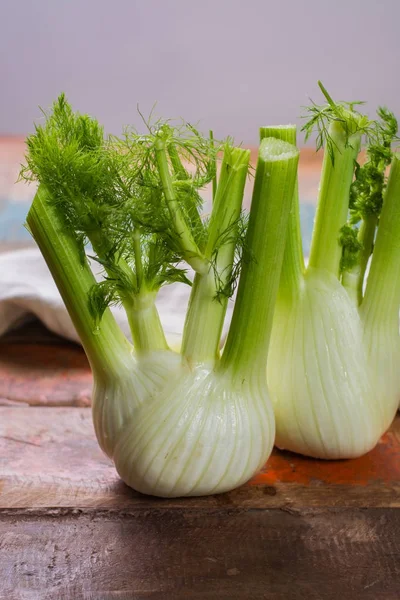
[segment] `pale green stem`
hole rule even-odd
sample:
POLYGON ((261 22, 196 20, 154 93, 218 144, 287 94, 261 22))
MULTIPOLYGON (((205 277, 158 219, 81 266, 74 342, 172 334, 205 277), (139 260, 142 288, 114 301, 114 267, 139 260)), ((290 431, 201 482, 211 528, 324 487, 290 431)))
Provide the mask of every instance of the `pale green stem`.
POLYGON ((158 138, 155 143, 155 149, 158 169, 165 198, 171 217, 173 227, 178 238, 183 255, 184 260, 197 272, 204 273, 208 270, 208 266, 201 253, 192 235, 178 202, 169 170, 165 143, 162 139, 158 138))
POLYGON ((140 229, 136 228, 133 233, 133 248, 135 264, 136 282, 138 293, 123 298, 123 305, 127 315, 134 346, 138 354, 143 354, 153 350, 163 350, 168 349, 168 345, 155 303, 156 294, 148 291, 146 287, 141 252, 141 238, 140 229))
POLYGON ((360 256, 360 270, 357 287, 358 304, 362 303, 364 280, 368 262, 373 251, 374 242, 376 229, 378 221, 377 217, 375 215, 371 215, 364 219, 360 227, 358 238, 362 245, 360 256))
POLYGON ((285 246, 287 226, 295 187, 299 154, 297 148, 283 141, 268 137, 261 142, 255 178, 249 223, 246 240, 247 259, 244 260, 232 321, 224 351, 221 360, 221 369, 230 369, 239 376, 250 373, 264 373, 266 364, 273 318, 280 277, 285 246))
POLYGON ((399 321, 400 291, 400 154, 394 154, 379 223, 364 299, 361 306, 364 317, 371 322, 391 325, 398 333, 399 321))
MULTIPOLYGON (((139 353, 144 353, 153 350, 164 349, 168 347, 157 309, 154 303, 155 295, 145 290, 143 268, 141 257, 140 234, 139 230, 135 230, 133 234, 134 248, 134 255, 136 275, 136 285, 139 293, 132 293, 126 294, 121 298, 123 307, 127 316, 131 334, 135 349, 139 353), (145 310, 142 315, 142 308, 138 309, 137 307, 141 307, 145 304, 145 310)), ((134 280, 134 274, 125 259, 119 257, 118 264, 119 268, 123 270, 128 279, 134 280)), ((101 245, 97 239, 96 235, 92 234, 90 238, 93 248, 98 256, 101 257, 101 245)), ((109 277, 113 277, 112 270, 107 270, 109 277)))
POLYGON ((310 253, 309 266, 314 268, 325 269, 338 277, 340 262, 342 254, 342 247, 339 242, 340 230, 347 221, 350 188, 353 177, 355 161, 360 150, 361 136, 359 132, 348 137, 342 126, 338 121, 333 121, 329 127, 329 135, 332 141, 333 160, 328 151, 325 149, 318 200, 317 211, 315 220, 310 253))
POLYGON ((175 145, 171 144, 168 147, 168 154, 175 174, 179 180, 183 180, 188 179, 189 175, 181 160, 178 152, 175 145))
MULTIPOLYGON (((289 215, 288 228, 283 262, 279 290, 279 297, 292 300, 296 298, 299 292, 304 272, 304 262, 301 231, 299 199, 298 182, 297 177, 291 210, 289 215)), ((269 126, 260 128, 260 140, 270 137, 276 138, 287 142, 296 146, 296 125, 288 125, 286 126, 269 126)))
POLYGON ((361 276, 361 272, 359 263, 358 263, 349 270, 343 271, 341 282, 343 286, 346 290, 348 295, 357 308, 361 302, 362 294, 360 299, 359 290, 359 283, 361 276))
POLYGON ((207 273, 195 275, 185 323, 182 345, 182 353, 190 364, 197 362, 213 361, 218 357, 220 340, 228 301, 226 294, 217 292, 229 284, 232 274, 232 268, 237 237, 237 226, 240 215, 250 155, 249 151, 238 148, 226 149, 221 168, 220 176, 210 221, 205 255, 210 265, 207 273))
POLYGON ((133 340, 134 346, 138 354, 143 354, 150 351, 157 350, 167 350, 168 346, 158 312, 154 303, 155 294, 148 292, 144 292, 137 295, 131 305, 127 307, 127 314, 133 340))
POLYGON ((226 298, 216 299, 216 291, 215 276, 211 269, 204 275, 196 274, 194 279, 185 320, 181 352, 190 365, 202 362, 213 362, 218 358, 220 340, 227 303, 226 298))
POLYGON ((117 376, 119 371, 125 368, 133 368, 133 349, 119 328, 108 308, 104 313, 100 324, 97 323, 89 308, 89 294, 92 287, 95 283, 95 279, 72 234, 65 231, 65 227, 57 211, 52 205, 50 195, 44 186, 40 185, 27 216, 27 224, 47 264, 60 293, 86 353, 92 369, 97 376, 117 376))
MULTIPOLYGON (((179 181, 189 180, 189 175, 182 162, 176 147, 174 144, 168 144, 168 153, 174 173, 179 181)), ((188 201, 186 205, 191 226, 200 229, 202 226, 202 221, 194 198, 199 199, 199 195, 197 189, 191 189, 187 194, 188 201)))

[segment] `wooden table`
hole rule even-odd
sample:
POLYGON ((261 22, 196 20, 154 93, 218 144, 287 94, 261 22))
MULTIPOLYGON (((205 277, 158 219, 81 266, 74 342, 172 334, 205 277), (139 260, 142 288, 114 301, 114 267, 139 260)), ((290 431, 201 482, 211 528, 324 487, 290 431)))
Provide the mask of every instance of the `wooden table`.
POLYGON ((101 453, 94 436, 89 405, 91 376, 81 348, 61 341, 35 325, 27 331, 11 335, 0 343, 0 596, 3 600, 97 599, 191 599, 358 600, 399 600, 400 588, 400 417, 373 452, 358 460, 330 462, 310 460, 285 452, 275 451, 265 469, 248 484, 231 493, 205 498, 165 500, 142 496, 126 487, 119 479, 110 461, 101 453))

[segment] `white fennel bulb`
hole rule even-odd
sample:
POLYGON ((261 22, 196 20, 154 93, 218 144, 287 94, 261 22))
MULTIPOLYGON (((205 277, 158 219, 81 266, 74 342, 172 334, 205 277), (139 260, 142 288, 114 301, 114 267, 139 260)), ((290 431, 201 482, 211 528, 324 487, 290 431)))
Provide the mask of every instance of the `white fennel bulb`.
POLYGON ((355 457, 364 454, 374 447, 385 428, 385 422, 381 416, 371 379, 363 337, 363 326, 356 307, 337 278, 325 271, 310 268, 304 276, 296 301, 287 305, 279 302, 275 314, 268 364, 268 382, 275 413, 277 425, 276 443, 278 447, 292 450, 313 457, 334 459, 355 457))
MULTIPOLYGON (((399 324, 400 286, 400 161, 397 155, 391 156, 390 143, 397 130, 397 124, 392 114, 385 109, 379 109, 380 122, 371 122, 347 105, 335 104, 327 94, 328 107, 312 107, 313 126, 319 109, 318 121, 326 146, 309 262, 306 270, 302 255, 298 208, 298 196, 295 191, 293 210, 291 214, 267 366, 267 379, 276 418, 276 446, 313 457, 328 459, 353 458, 364 454, 373 448, 392 422, 400 401, 400 347, 399 324), (367 163, 354 169, 363 133, 367 136, 367 163), (372 260, 366 287, 364 283, 366 269, 372 253, 372 260), (386 185, 385 168, 392 161, 390 177, 386 185)), ((261 135, 296 141, 294 128, 264 128, 261 135)))
POLYGON ((181 371, 177 380, 165 385, 160 393, 151 398, 138 409, 131 420, 127 421, 115 449, 114 458, 117 470, 123 480, 133 488, 144 493, 167 497, 180 496, 203 495, 228 491, 246 482, 250 476, 261 468, 271 452, 274 440, 274 418, 271 404, 267 396, 264 378, 232 378, 231 373, 218 373, 212 368, 199 367, 192 369, 186 365, 181 371))
POLYGON ((285 243, 285 235, 294 191, 299 151, 289 143, 273 139, 261 142, 250 215, 247 228, 241 208, 251 152, 203 137, 192 127, 175 130, 169 122, 156 124, 145 137, 132 132, 123 139, 104 142, 102 131, 94 119, 73 113, 62 95, 45 123, 28 140, 28 171, 40 184, 26 221, 46 260, 87 353, 94 375, 93 420, 100 447, 112 458, 122 479, 136 491, 164 497, 204 495, 229 491, 251 478, 266 462, 272 450, 275 434, 275 421, 266 383, 265 368, 285 243), (160 286, 173 282, 189 283, 182 262, 186 262, 195 272, 180 352, 169 350, 154 302, 160 286), (107 306, 119 301, 127 312, 134 346, 121 334, 107 306), (209 220, 201 217, 199 188, 213 180, 214 186, 213 209, 209 220), (222 355, 219 344, 228 300, 240 280, 227 340, 222 355), (96 284, 85 256, 83 244, 89 240, 96 258, 105 269, 104 280, 96 284), (221 150, 224 156, 216 182, 216 161, 221 150), (195 173, 188 173, 183 161, 191 158, 195 173))

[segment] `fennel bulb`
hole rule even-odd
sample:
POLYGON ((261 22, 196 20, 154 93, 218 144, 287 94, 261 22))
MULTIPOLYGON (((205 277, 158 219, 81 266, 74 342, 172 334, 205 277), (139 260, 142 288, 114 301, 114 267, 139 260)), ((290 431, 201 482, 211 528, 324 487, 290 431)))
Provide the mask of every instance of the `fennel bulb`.
MULTIPOLYGON (((312 107, 312 118, 325 119, 319 126, 325 137, 326 147, 309 263, 306 270, 302 256, 297 193, 290 218, 287 242, 267 364, 267 378, 276 418, 276 446, 317 458, 336 459, 357 457, 371 450, 392 422, 400 400, 400 347, 399 324, 400 286, 400 162, 398 154, 393 157, 389 146, 397 130, 397 124, 391 113, 379 111, 384 123, 371 123, 349 105, 334 103, 321 85, 328 100, 328 107, 312 107), (363 133, 369 136, 368 159, 364 167, 357 166, 354 180, 354 170, 363 133), (363 290, 366 266, 372 253, 372 262, 364 295, 363 290), (384 178, 384 169, 392 159, 392 167, 387 187, 384 178)), ((295 142, 295 127, 289 128, 263 128, 261 136, 273 136, 295 142)))
POLYGON ((62 95, 45 121, 28 140, 27 168, 24 175, 40 183, 26 222, 42 252, 75 325, 94 374, 93 419, 99 445, 112 458, 123 481, 140 492, 166 497, 201 495, 228 491, 248 480, 267 460, 274 444, 275 424, 266 384, 265 367, 285 242, 285 235, 295 184, 299 151, 288 142, 272 139, 261 142, 248 227, 240 211, 251 152, 202 137, 192 126, 179 131, 167 123, 157 123, 145 136, 129 131, 123 139, 104 140, 102 130, 94 119, 73 113, 62 95), (160 286, 175 282, 189 284, 182 260, 195 270, 180 354, 169 349, 154 302, 160 286), (120 302, 128 314, 134 347, 123 336, 107 307, 114 302, 120 302), (199 189, 212 180, 214 189, 213 208, 209 221, 201 218, 199 189), (234 311, 224 351, 220 356, 220 340, 227 304, 239 279, 234 311), (94 259, 104 266, 104 280, 96 284, 83 249, 87 240, 92 244, 94 259), (224 154, 217 182, 216 163, 220 150, 224 154), (183 160, 192 160, 194 173, 187 172, 183 160))

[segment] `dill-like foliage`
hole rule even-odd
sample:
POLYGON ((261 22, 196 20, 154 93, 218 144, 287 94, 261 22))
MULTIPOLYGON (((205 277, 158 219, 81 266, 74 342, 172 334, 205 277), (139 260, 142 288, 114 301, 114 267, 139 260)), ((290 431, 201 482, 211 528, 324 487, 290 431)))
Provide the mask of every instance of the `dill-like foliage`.
POLYGON ((175 254, 165 240, 152 233, 140 231, 138 240, 138 224, 136 219, 137 205, 142 205, 149 195, 160 194, 159 190, 140 185, 140 176, 133 177, 132 163, 112 139, 104 139, 103 129, 94 118, 74 112, 62 93, 49 113, 44 113, 45 123, 35 127, 35 132, 27 140, 26 166, 21 171, 21 178, 37 181, 49 190, 51 199, 64 219, 64 226, 79 242, 84 260, 84 245, 90 242, 94 253, 92 257, 104 267, 104 280, 94 286, 90 299, 92 313, 100 317, 108 305, 120 302, 132 303, 140 293, 155 292, 163 285, 177 281, 189 283, 184 269, 178 267, 181 257, 175 254))
POLYGON ((384 192, 386 187, 386 168, 390 165, 392 158, 392 144, 397 141, 398 124, 394 114, 385 107, 379 107, 377 111, 378 118, 370 129, 368 143, 366 151, 367 156, 365 164, 361 165, 357 162, 355 166, 355 177, 350 189, 349 208, 349 217, 348 222, 342 229, 340 235, 340 242, 343 247, 341 266, 341 272, 349 271, 358 264, 362 251, 366 255, 363 262, 366 262, 373 249, 374 232, 379 222, 379 216, 382 209, 384 192), (367 237, 371 239, 369 247, 364 247, 364 240, 360 234, 360 225, 361 221, 368 222, 368 227, 372 228, 367 237))
POLYGON ((361 242, 358 239, 358 229, 346 224, 341 228, 340 232, 339 241, 343 248, 340 266, 340 271, 350 270, 357 265, 360 251, 363 247, 361 242))
POLYGON ((221 233, 217 240, 212 253, 211 264, 217 284, 215 299, 221 302, 225 298, 231 298, 235 292, 240 275, 245 255, 248 261, 253 258, 247 248, 246 243, 246 236, 248 224, 248 213, 242 211, 239 218, 228 227, 225 231, 221 233), (217 267, 218 263, 219 254, 224 245, 234 243, 234 255, 232 265, 228 267, 220 272, 217 267))
MULTIPOLYGON (((211 268, 213 259, 209 261, 204 255, 209 236, 208 221, 202 214, 203 200, 200 192, 207 185, 216 180, 217 158, 223 147, 227 153, 232 146, 230 139, 222 144, 210 137, 204 137, 195 126, 182 122, 175 124, 170 121, 146 121, 147 133, 143 135, 132 129, 127 129, 122 138, 111 136, 105 138, 103 129, 93 117, 73 111, 64 94, 61 94, 48 113, 43 111, 44 123, 37 125, 34 132, 27 140, 26 166, 21 169, 21 178, 37 181, 48 189, 52 203, 56 204, 66 229, 78 240, 83 261, 85 257, 84 246, 89 243, 93 250, 91 258, 101 264, 104 270, 104 279, 95 285, 90 295, 91 313, 99 319, 108 305, 121 303, 125 306, 134 306, 138 298, 146 294, 155 294, 162 285, 177 282, 191 284, 181 261, 190 259, 190 251, 211 268), (165 154, 175 207, 181 217, 179 230, 171 212, 159 168, 158 155, 159 149, 165 154), (182 241, 185 231, 193 242, 189 253, 182 241)), ((242 228, 239 224, 220 234, 226 240, 229 235, 238 248, 236 255, 240 255, 242 228)), ((229 285, 224 284, 218 293, 231 295, 240 269, 240 261, 237 257, 229 285)), ((214 259, 219 250, 217 243, 213 252, 214 259)))
POLYGON ((201 190, 212 182, 216 188, 217 161, 222 153, 228 161, 232 154, 233 144, 231 138, 219 143, 213 136, 205 137, 193 125, 182 122, 175 125, 170 121, 157 120, 154 124, 146 122, 148 133, 143 135, 133 130, 127 130, 123 139, 117 141, 120 151, 131 164, 129 168, 131 175, 128 179, 143 190, 139 197, 131 202, 133 220, 140 229, 148 234, 156 234, 170 251, 185 260, 196 255, 214 271, 218 297, 224 295, 229 297, 233 294, 240 271, 241 257, 240 247, 242 243, 244 226, 242 218, 233 223, 229 223, 224 231, 220 232, 219 239, 212 241, 212 252, 206 256, 210 240, 210 220, 202 213, 203 201, 201 190), (176 205, 172 212, 179 211, 182 231, 177 231, 175 222, 171 217, 171 209, 164 188, 165 182, 160 174, 157 156, 157 152, 163 152, 168 166, 168 178, 176 205), (235 260, 228 284, 223 274, 218 272, 216 257, 222 245, 229 242, 235 246, 235 260), (184 246, 183 237, 186 232, 189 239, 193 240, 193 244, 189 250, 184 246))
POLYGON ((45 124, 35 126, 35 133, 27 138, 26 166, 22 168, 20 176, 25 179, 39 182, 48 188, 54 203, 58 204, 60 213, 63 217, 65 227, 78 238, 82 245, 87 242, 89 235, 94 235, 106 216, 103 211, 109 204, 111 189, 109 160, 102 151, 103 145, 103 130, 97 121, 86 115, 81 115, 73 112, 64 95, 61 94, 49 114, 44 112, 45 124), (96 199, 93 198, 92 189, 97 191, 96 199))
POLYGON ((337 146, 329 131, 329 125, 333 122, 339 122, 345 133, 346 143, 349 144, 349 138, 356 133, 367 134, 371 131, 371 123, 368 117, 358 112, 357 107, 364 103, 360 101, 352 102, 335 102, 329 94, 321 82, 319 80, 318 84, 328 103, 320 106, 311 100, 311 106, 306 107, 307 114, 304 118, 309 119, 301 129, 305 134, 305 141, 307 141, 314 131, 317 133, 316 142, 316 147, 317 151, 324 146, 328 153, 333 164, 334 162, 334 154, 337 146))
POLYGON ((376 121, 370 135, 370 141, 367 147, 367 159, 364 165, 356 164, 355 178, 350 191, 350 224, 357 224, 361 219, 371 215, 379 216, 383 202, 383 195, 386 184, 385 169, 390 165, 392 158, 392 144, 397 138, 398 125, 394 114, 384 107, 379 107, 377 112, 379 120, 376 121))
MULTIPOLYGON (((335 102, 320 81, 319 86, 327 101, 326 105, 318 105, 313 102, 307 110, 307 116, 308 120, 302 129, 307 140, 313 132, 317 132, 316 145, 318 151, 322 146, 327 150, 333 165, 336 151, 340 151, 330 133, 330 125, 334 122, 340 123, 345 135, 345 143, 349 144, 352 135, 359 133, 365 141, 367 149, 367 159, 364 165, 355 162, 354 180, 350 189, 348 223, 340 230, 339 241, 343 248, 340 268, 342 272, 353 269, 358 263, 361 253, 364 249, 364 242, 360 233, 360 222, 371 217, 378 219, 382 207, 384 190, 386 185, 385 170, 391 161, 392 153, 391 147, 393 142, 397 140, 397 119, 387 108, 381 107, 377 110, 378 120, 371 120, 356 109, 364 102, 335 102)), ((371 221, 371 227, 375 226, 371 221)))
POLYGON ((164 146, 168 162, 171 181, 178 205, 186 225, 198 247, 199 251, 203 251, 207 236, 201 216, 203 201, 199 191, 212 181, 216 174, 216 158, 221 148, 220 144, 202 136, 196 128, 190 124, 182 122, 175 125, 170 121, 157 120, 154 124, 146 122, 148 133, 143 135, 132 129, 126 131, 123 139, 116 141, 120 151, 130 163, 130 179, 147 191, 135 203, 135 221, 145 230, 163 235, 166 243, 175 251, 180 250, 180 242, 174 229, 157 165, 157 147, 160 143, 164 146))

